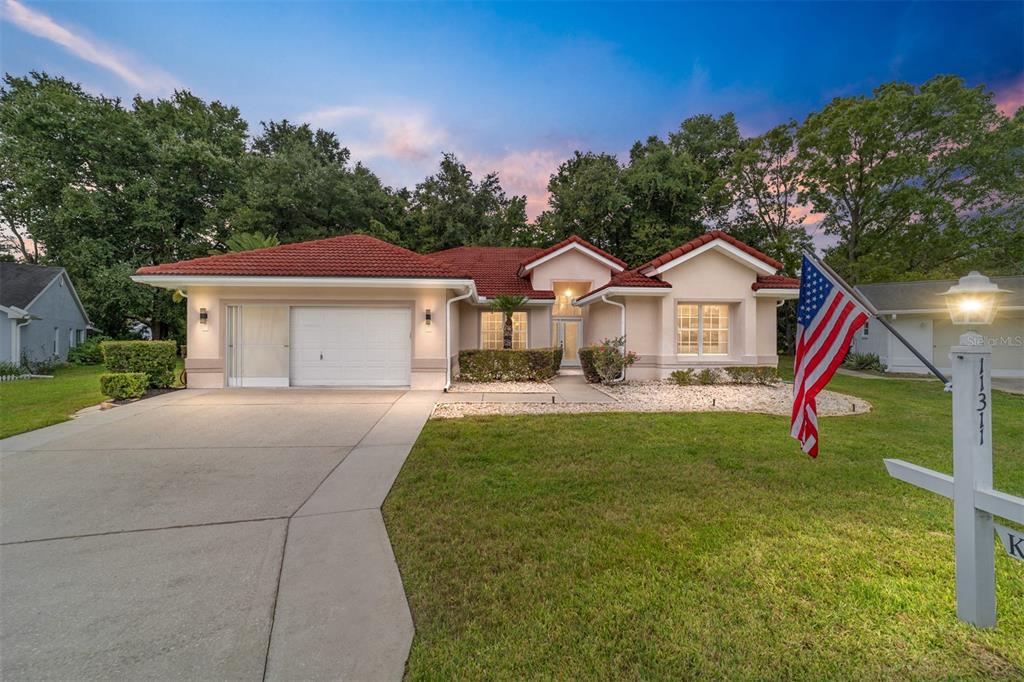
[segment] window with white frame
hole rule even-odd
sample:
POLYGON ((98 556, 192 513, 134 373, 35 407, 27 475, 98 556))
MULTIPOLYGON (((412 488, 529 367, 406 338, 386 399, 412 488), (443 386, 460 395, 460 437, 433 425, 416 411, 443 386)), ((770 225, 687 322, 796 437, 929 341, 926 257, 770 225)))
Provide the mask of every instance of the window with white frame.
POLYGON ((69 328, 68 331, 68 341, 69 349, 75 347, 76 343, 76 338, 73 329, 69 328))
POLYGON ((725 304, 709 304, 677 303, 677 353, 683 355, 727 355, 729 351, 729 306, 725 304))
MULTIPOLYGON (((481 313, 481 349, 503 349, 504 335, 504 313, 496 311, 486 311, 481 313)), ((528 317, 526 312, 519 311, 513 313, 513 326, 512 349, 518 350, 527 349, 527 321, 528 317)))
POLYGON ((60 329, 56 327, 54 328, 53 347, 53 355, 58 357, 59 353, 59 345, 60 329))
POLYGON ((861 328, 861 337, 865 339, 869 337, 870 331, 870 321, 865 322, 861 328))

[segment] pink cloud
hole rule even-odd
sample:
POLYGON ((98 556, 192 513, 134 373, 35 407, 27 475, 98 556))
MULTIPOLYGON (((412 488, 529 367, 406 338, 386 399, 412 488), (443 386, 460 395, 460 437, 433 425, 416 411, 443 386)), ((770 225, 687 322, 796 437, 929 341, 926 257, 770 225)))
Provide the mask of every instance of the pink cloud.
POLYGON ((997 88, 995 92, 995 103, 1000 112, 1007 116, 1012 117, 1017 110, 1024 105, 1024 73, 1002 88, 997 88))
POLYGON ((501 156, 474 160, 471 164, 476 174, 498 171, 503 189, 510 195, 527 195, 526 213, 531 220, 535 220, 548 206, 549 195, 547 188, 550 177, 567 155, 551 149, 532 149, 521 151, 511 151, 501 156))

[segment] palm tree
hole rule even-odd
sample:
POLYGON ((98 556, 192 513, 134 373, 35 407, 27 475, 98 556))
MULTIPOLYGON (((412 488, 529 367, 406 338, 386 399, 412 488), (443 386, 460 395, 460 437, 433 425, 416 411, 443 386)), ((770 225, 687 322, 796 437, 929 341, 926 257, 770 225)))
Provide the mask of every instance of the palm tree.
POLYGON ((513 330, 513 314, 516 310, 524 305, 528 300, 527 296, 517 295, 500 295, 491 300, 490 305, 492 310, 504 313, 503 343, 503 348, 507 350, 512 348, 513 330))

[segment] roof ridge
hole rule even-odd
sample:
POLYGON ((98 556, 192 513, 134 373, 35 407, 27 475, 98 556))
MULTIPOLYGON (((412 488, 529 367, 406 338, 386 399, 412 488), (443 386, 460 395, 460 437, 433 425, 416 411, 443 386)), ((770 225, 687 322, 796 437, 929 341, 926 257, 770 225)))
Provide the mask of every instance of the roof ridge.
POLYGON ((559 250, 572 243, 576 243, 610 260, 624 269, 628 269, 628 264, 621 259, 595 245, 576 234, 573 234, 568 237, 530 257, 522 261, 520 266, 525 267, 531 263, 559 250))
POLYGON ((699 247, 718 239, 725 241, 780 271, 784 268, 782 263, 724 231, 719 229, 713 229, 705 232, 679 246, 660 255, 641 265, 638 269, 643 269, 651 267, 659 267, 699 247))

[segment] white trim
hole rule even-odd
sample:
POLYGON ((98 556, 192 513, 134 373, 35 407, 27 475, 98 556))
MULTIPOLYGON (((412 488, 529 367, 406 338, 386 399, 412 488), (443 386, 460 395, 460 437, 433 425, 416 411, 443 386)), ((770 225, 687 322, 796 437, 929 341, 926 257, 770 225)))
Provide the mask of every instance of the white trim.
POLYGON ((609 287, 586 295, 574 301, 574 305, 579 306, 588 305, 599 300, 604 296, 665 296, 672 292, 672 287, 609 287))
POLYGON ((529 263, 521 268, 522 273, 527 272, 540 265, 566 253, 572 250, 577 250, 586 255, 606 265, 613 270, 617 272, 622 272, 625 268, 594 251, 574 241, 543 257, 529 263))
POLYGON ((470 279, 357 277, 286 277, 264 276, 233 276, 159 275, 134 275, 130 277, 135 282, 167 289, 186 289, 190 286, 219 286, 242 287, 272 286, 291 287, 337 287, 422 288, 454 288, 469 287, 475 296, 475 282, 470 279))
POLYGON ((33 316, 26 310, 13 306, 6 306, 0 305, 0 312, 6 314, 9 319, 41 319, 33 316))
POLYGON ((762 288, 754 291, 754 298, 768 298, 790 300, 795 300, 799 298, 799 289, 786 288, 782 289, 762 288))
POLYGON ((715 239, 666 263, 652 270, 654 273, 661 274, 695 257, 713 249, 717 249, 721 251, 727 256, 758 271, 768 275, 777 275, 777 269, 772 267, 763 261, 751 255, 720 238, 715 239))
MULTIPOLYGON (((553 299, 535 299, 527 298, 523 305, 524 306, 553 306, 556 301, 553 299)), ((474 304, 481 305, 488 305, 497 297, 486 298, 488 297, 478 296, 473 302, 474 304)))

